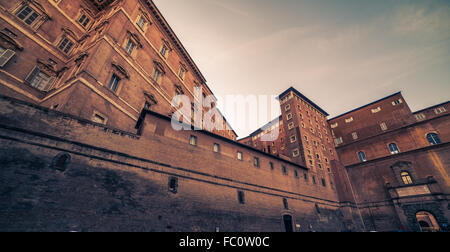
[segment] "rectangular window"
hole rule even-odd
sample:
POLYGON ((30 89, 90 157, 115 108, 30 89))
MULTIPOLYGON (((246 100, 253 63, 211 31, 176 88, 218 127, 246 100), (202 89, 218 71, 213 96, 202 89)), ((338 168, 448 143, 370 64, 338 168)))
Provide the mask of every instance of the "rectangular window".
POLYGON ((36 67, 35 67, 31 73, 27 76, 26 81, 29 85, 33 87, 42 91, 48 91, 55 80, 55 77, 51 77, 47 74, 41 71, 36 67))
POLYGON ((380 126, 381 130, 386 131, 388 128, 386 124, 386 122, 385 124, 384 122, 380 124, 380 126))
POLYGON ((392 104, 394 106, 398 105, 403 103, 402 99, 398 99, 398 100, 393 101, 392 104))
POLYGON ((337 127, 338 127, 338 123, 335 123, 331 125, 331 129, 332 127, 333 129, 337 127))
POLYGON ((284 175, 288 175, 287 169, 286 166, 282 166, 282 171, 284 175))
POLYGON ((292 119, 292 115, 290 112, 287 116, 287 120, 291 120, 292 119))
POLYGON ((446 107, 440 107, 436 109, 435 110, 435 114, 439 114, 443 113, 447 111, 445 108, 446 107))
POLYGON ((215 143, 213 146, 213 150, 215 153, 219 153, 220 151, 220 145, 215 143))
POLYGON ((78 20, 78 23, 85 28, 87 28, 87 27, 89 24, 91 20, 87 15, 83 13, 78 20))
POLYGON ((294 128, 294 122, 293 124, 292 122, 288 124, 288 128, 289 130, 294 128))
POLYGON ((238 191, 238 200, 239 204, 245 204, 245 195, 243 191, 238 191))
POLYGON ((185 69, 181 67, 179 71, 178 75, 180 78, 180 79, 184 80, 185 75, 186 71, 185 69))
POLYGON ((128 41, 125 49, 128 54, 131 55, 132 55, 133 52, 136 46, 135 42, 134 44, 130 39, 128 41))
POLYGON ((295 150, 294 149, 292 153, 293 157, 297 157, 301 154, 299 154, 299 151, 300 150, 296 149, 295 150))
POLYGON ((293 143, 297 141, 297 137, 294 135, 290 137, 290 142, 293 143))
POLYGON ((358 138, 358 136, 357 132, 353 132, 352 135, 353 140, 357 140, 358 138))
POLYGON ((416 120, 420 121, 425 119, 427 117, 422 113, 415 115, 416 119, 416 120))
POLYGON ((195 136, 190 136, 190 145, 195 146, 197 146, 197 137, 195 136))
POLYGON ((243 161, 243 153, 238 151, 237 154, 237 159, 241 161, 243 161))
POLYGON ((323 187, 326 187, 326 180, 322 178, 321 180, 322 182, 323 187))
POLYGON ((92 118, 92 121, 96 123, 103 124, 105 124, 106 120, 104 117, 96 113, 95 112, 92 118))
POLYGON ((138 20, 136 24, 137 24, 139 28, 143 31, 145 31, 146 26, 148 22, 147 21, 145 18, 141 15, 138 20))
POLYGON ((270 162, 270 169, 273 170, 274 170, 274 166, 273 162, 270 162))
POLYGON ((350 122, 354 121, 353 117, 351 117, 345 120, 346 123, 350 123, 350 122))
POLYGON ((338 137, 340 138, 336 138, 335 141, 336 145, 342 144, 343 142, 343 141, 342 137, 338 137))
POLYGON ((167 55, 168 49, 166 45, 163 45, 161 49, 160 54, 165 58, 167 58, 167 55))
POLYGON ((0 46, 0 67, 3 68, 12 58, 15 54, 15 51, 8 49, 6 49, 0 46))
POLYGON ((58 49, 59 49, 65 53, 65 54, 69 54, 74 45, 74 42, 73 42, 69 39, 67 37, 63 36, 59 44, 58 45, 58 49))
POLYGON ((16 16, 27 24, 31 26, 39 17, 40 15, 33 9, 27 5, 25 5, 16 12, 16 16))
POLYGON ((254 166, 259 168, 260 166, 260 162, 259 158, 255 157, 254 158, 254 166))
POLYGON ((158 82, 162 73, 159 69, 155 67, 153 75, 153 80, 156 82, 158 82))
POLYGON ((290 106, 289 104, 285 106, 285 111, 289 111, 291 107, 290 106))
POLYGON ((118 87, 118 83, 119 84, 121 80, 120 77, 119 77, 115 74, 113 74, 108 85, 108 88, 114 92, 116 92, 118 87))
POLYGON ((381 111, 381 107, 377 107, 377 108, 371 110, 371 111, 373 114, 377 113, 381 111))

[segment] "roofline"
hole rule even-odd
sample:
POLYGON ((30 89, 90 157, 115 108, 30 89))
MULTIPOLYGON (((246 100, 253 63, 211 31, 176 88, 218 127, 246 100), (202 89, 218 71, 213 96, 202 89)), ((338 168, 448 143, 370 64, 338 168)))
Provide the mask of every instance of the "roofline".
POLYGON ((314 107, 319 110, 319 111, 327 116, 329 116, 329 114, 324 110, 308 98, 301 93, 296 89, 293 87, 291 87, 278 96, 278 99, 285 95, 291 91, 292 91, 302 98, 303 99, 309 103, 314 107))
POLYGON ((254 135, 260 131, 262 131, 263 128, 271 124, 275 121, 278 120, 280 121, 280 118, 282 121, 282 117, 281 115, 276 118, 265 124, 261 127, 256 130, 247 136, 250 137, 254 135))
POLYGON ((347 112, 338 116, 332 118, 326 121, 331 121, 337 119, 341 117, 349 114, 356 111, 369 106, 374 105, 374 104, 384 100, 392 97, 396 95, 401 94, 401 90, 400 92, 395 93, 385 97, 377 100, 368 104, 362 106, 347 112))
POLYGON ((450 101, 448 101, 435 105, 422 109, 412 113, 413 114, 415 114, 423 112, 426 110, 427 110, 437 107, 444 105, 450 102, 450 101))

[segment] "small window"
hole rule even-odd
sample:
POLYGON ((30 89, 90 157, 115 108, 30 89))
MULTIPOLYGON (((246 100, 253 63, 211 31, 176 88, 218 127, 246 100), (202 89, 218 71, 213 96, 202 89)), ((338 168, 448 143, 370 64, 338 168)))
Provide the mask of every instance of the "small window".
POLYGON ((213 146, 213 150, 215 153, 219 153, 220 151, 220 145, 215 143, 213 146))
POLYGON ((357 140, 358 138, 358 136, 357 132, 353 132, 352 135, 353 140, 357 140))
POLYGON ((59 49, 65 53, 65 54, 69 54, 74 46, 74 42, 73 42, 65 36, 63 36, 59 44, 58 45, 58 49, 59 49))
POLYGON ((294 122, 293 124, 292 122, 288 124, 288 129, 290 130, 294 128, 294 122))
POLYGON ((35 67, 31 73, 30 73, 26 79, 26 83, 33 87, 42 91, 48 91, 54 82, 56 78, 50 76, 42 71, 37 67, 35 67))
POLYGON ((377 107, 377 108, 371 110, 371 111, 373 114, 377 113, 381 111, 381 107, 377 107))
POLYGON ((304 174, 304 180, 307 181, 308 181, 308 176, 305 172, 304 174))
POLYGON ((15 51, 8 49, 6 49, 0 46, 0 67, 3 68, 11 59, 15 54, 15 51))
POLYGON ((270 164, 270 169, 273 170, 274 170, 274 163, 272 162, 268 163, 270 164))
POLYGON ((287 120, 291 120, 292 118, 292 114, 290 113, 288 114, 287 115, 287 120))
POLYGON ((297 141, 297 137, 294 135, 290 137, 290 142, 293 143, 297 141))
POLYGON ((283 198, 283 203, 284 209, 288 210, 289 208, 287 199, 283 198))
POLYGON ((316 180, 315 176, 312 176, 312 180, 315 185, 316 183, 317 185, 316 180))
POLYGON ((178 191, 178 178, 174 177, 170 177, 169 180, 168 186, 169 190, 169 192, 176 194, 178 191))
POLYGON ((195 146, 197 146, 197 137, 195 136, 190 136, 190 145, 195 146))
POLYGON ((298 178, 299 177, 298 172, 297 170, 294 170, 294 174, 295 178, 298 178))
POLYGON ((426 117, 423 113, 421 113, 416 115, 415 116, 417 121, 421 121, 427 118, 426 117))
POLYGON ((180 67, 178 75, 181 80, 184 80, 186 71, 183 67, 180 67))
POLYGON ((136 23, 141 30, 144 31, 146 30, 146 25, 147 27, 148 22, 144 16, 142 15, 140 15, 136 23))
POLYGON ((19 9, 16 13, 16 16, 27 24, 31 26, 40 16, 36 11, 27 5, 24 5, 23 7, 19 9))
POLYGON ((349 123, 354 121, 353 117, 349 117, 351 118, 345 119, 346 124, 347 123, 349 123))
POLYGON ((133 52, 136 47, 136 44, 130 39, 129 39, 125 48, 126 52, 130 55, 132 55, 133 52))
POLYGON ((447 111, 445 108, 446 107, 440 107, 434 110, 435 112, 435 114, 441 114, 447 111))
POLYGON ((385 124, 384 122, 380 124, 380 126, 381 130, 386 131, 388 128, 386 124, 386 122, 385 124))
POLYGON ((358 157, 361 163, 362 162, 366 162, 367 160, 365 153, 361 151, 361 152, 358 153, 358 157))
POLYGON ((102 124, 106 124, 106 118, 104 116, 97 114, 99 113, 94 113, 92 117, 92 121, 96 123, 102 124))
POLYGON ((298 157, 300 154, 298 149, 295 149, 295 151, 294 149, 292 153, 293 157, 298 157))
POLYGON ((169 50, 167 46, 165 45, 163 45, 160 51, 160 54, 165 58, 167 58, 167 54, 169 50))
POLYGON ((398 154, 399 152, 398 146, 394 143, 390 143, 392 144, 389 144, 389 147, 391 154, 395 155, 393 154, 398 154))
POLYGON ((62 171, 64 172, 67 168, 68 164, 70 163, 71 157, 70 155, 66 153, 63 153, 58 155, 53 159, 52 166, 53 168, 57 170, 62 171))
POLYGON ((401 99, 399 99, 394 101, 393 100, 392 105, 395 106, 399 105, 403 103, 403 100, 401 99))
POLYGON ((326 181, 323 177, 321 180, 323 188, 324 187, 326 187, 326 181))
POLYGON ((282 171, 284 175, 288 175, 288 172, 286 166, 282 166, 282 171))
POLYGON ((116 92, 119 84, 121 80, 119 76, 115 74, 113 74, 111 78, 109 83, 108 84, 108 88, 114 92, 116 92))
POLYGON ((237 154, 237 159, 241 161, 243 161, 243 153, 238 151, 237 154))
POLYGON ((434 145, 441 144, 441 141, 438 135, 439 134, 433 133, 429 133, 431 134, 427 134, 427 140, 429 141, 430 145, 434 145))
POLYGON ((291 107, 289 104, 285 106, 285 111, 289 111, 291 107))
POLYGON ((407 171, 401 173, 401 178, 402 180, 405 185, 409 185, 413 184, 412 178, 411 177, 409 173, 410 172, 405 172, 407 171))
POLYGON ((331 124, 331 128, 333 128, 333 129, 338 127, 338 123, 333 123, 335 124, 331 124))
POLYGON ((259 158, 255 157, 254 158, 254 166, 256 167, 260 167, 260 162, 259 158))
POLYGON ((238 200, 239 204, 245 204, 245 195, 243 191, 238 191, 238 200))
POLYGON ((341 137, 337 138, 335 140, 336 145, 342 144, 343 142, 343 138, 341 137))
POLYGON ((160 77, 162 74, 161 70, 156 67, 155 67, 153 75, 153 80, 158 83, 160 79, 160 77))

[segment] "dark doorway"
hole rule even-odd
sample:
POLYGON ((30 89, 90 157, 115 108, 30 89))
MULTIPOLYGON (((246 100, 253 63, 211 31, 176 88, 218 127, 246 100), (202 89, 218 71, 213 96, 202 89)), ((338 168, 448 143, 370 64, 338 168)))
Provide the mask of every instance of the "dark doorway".
POLYGON ((293 216, 288 215, 284 215, 283 218, 284 225, 285 227, 285 231, 288 232, 294 232, 293 228, 292 217, 293 216))

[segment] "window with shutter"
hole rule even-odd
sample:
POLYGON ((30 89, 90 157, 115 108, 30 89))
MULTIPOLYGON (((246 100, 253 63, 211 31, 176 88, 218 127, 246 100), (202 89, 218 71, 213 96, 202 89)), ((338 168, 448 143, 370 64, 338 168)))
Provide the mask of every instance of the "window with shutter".
POLYGON ((0 67, 2 67, 3 68, 12 58, 15 54, 15 51, 8 49, 6 49, 6 50, 0 47, 0 67))

